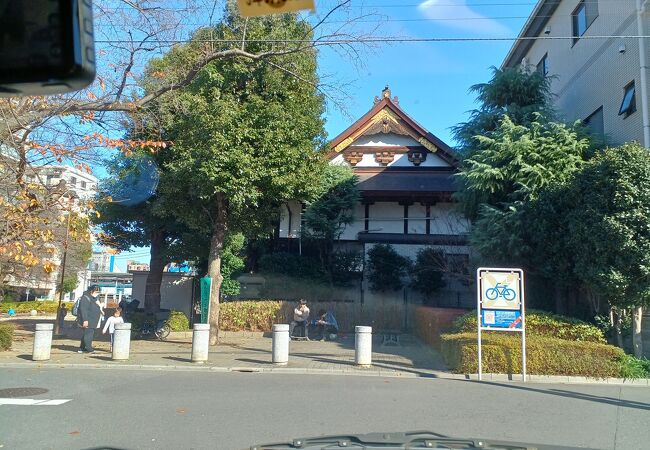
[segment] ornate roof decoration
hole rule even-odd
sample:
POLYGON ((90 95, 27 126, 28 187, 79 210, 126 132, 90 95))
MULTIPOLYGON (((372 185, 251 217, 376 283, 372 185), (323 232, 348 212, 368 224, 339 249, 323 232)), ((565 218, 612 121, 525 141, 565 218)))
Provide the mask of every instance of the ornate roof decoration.
POLYGON ((347 152, 343 154, 344 159, 351 165, 354 166, 360 162, 362 160, 363 156, 363 152, 355 151, 350 151, 352 152, 347 152))
POLYGON ((394 151, 383 151, 375 153, 375 158, 376 162, 384 166, 385 166, 393 161, 396 152, 394 151))
MULTIPOLYGON (((391 91, 388 85, 387 84, 383 90, 382 89, 381 97, 377 97, 377 95, 374 99, 374 104, 380 103, 383 98, 391 99, 391 91)), ((396 96, 392 98, 392 102, 396 105, 398 105, 399 101, 397 96, 396 96)))
POLYGON ((423 151, 416 150, 412 150, 407 153, 408 160, 416 166, 418 166, 427 159, 427 152, 423 151))
MULTIPOLYGON (((374 107, 329 143, 333 151, 330 156, 333 157, 342 152, 363 135, 387 134, 391 133, 410 137, 419 142, 429 152, 435 153, 453 167, 458 167, 458 161, 452 149, 445 143, 416 122, 401 109, 397 101, 397 97, 393 97, 390 89, 387 85, 382 92, 381 98, 375 97, 374 107)), ((421 159, 420 163, 425 160, 426 156, 421 157, 412 156, 409 160, 417 161, 421 159)), ((378 162, 385 160, 388 156, 380 155, 375 157, 378 162)), ((356 159, 358 155, 348 156, 343 157, 356 159)))

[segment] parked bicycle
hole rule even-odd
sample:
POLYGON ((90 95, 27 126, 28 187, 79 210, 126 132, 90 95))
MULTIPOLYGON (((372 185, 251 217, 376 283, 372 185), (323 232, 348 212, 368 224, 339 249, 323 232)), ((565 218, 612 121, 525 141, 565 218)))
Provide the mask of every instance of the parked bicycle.
POLYGON ((500 297, 507 301, 511 301, 515 300, 516 296, 516 292, 512 289, 501 283, 497 283, 494 287, 486 290, 486 298, 489 300, 495 300, 500 297))
POLYGON ((169 314, 167 313, 165 318, 157 318, 152 315, 146 316, 141 325, 136 331, 137 337, 142 339, 154 336, 161 340, 166 340, 171 331, 171 328, 167 322, 169 314))

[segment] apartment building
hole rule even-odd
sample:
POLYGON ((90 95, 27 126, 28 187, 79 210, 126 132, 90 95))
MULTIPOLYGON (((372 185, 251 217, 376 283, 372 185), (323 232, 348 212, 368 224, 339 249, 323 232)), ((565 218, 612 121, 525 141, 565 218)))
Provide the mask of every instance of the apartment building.
POLYGON ((631 141, 641 142, 645 147, 650 147, 650 117, 648 113, 648 66, 650 59, 650 39, 644 38, 650 30, 649 6, 647 0, 539 0, 515 43, 502 64, 502 68, 513 67, 522 64, 550 77, 555 107, 565 121, 581 120, 598 133, 604 135, 609 144, 616 145, 631 141))
POLYGON ((79 200, 88 200, 95 196, 97 189, 98 179, 94 176, 73 166, 65 165, 43 165, 41 166, 32 166, 31 170, 26 175, 27 181, 37 181, 47 187, 53 187, 58 185, 61 181, 65 182, 66 189, 72 191, 79 200))

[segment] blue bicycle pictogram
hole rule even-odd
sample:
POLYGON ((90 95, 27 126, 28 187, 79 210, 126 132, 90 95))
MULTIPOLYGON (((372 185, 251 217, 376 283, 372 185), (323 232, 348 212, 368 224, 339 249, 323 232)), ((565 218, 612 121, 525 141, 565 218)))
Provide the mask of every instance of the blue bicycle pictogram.
POLYGON ((494 287, 490 288, 485 291, 485 295, 488 300, 495 300, 501 297, 507 301, 512 301, 516 299, 516 293, 513 289, 509 288, 505 284, 497 283, 494 287))

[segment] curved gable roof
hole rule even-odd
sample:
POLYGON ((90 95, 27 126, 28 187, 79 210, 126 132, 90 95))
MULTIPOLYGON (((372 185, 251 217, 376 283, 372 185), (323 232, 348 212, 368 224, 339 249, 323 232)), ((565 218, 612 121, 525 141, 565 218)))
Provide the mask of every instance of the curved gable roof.
POLYGON ((452 148, 440 139, 424 128, 401 109, 395 99, 391 100, 390 95, 390 91, 387 86, 382 92, 382 98, 365 114, 330 142, 330 146, 332 150, 329 157, 333 157, 352 144, 353 141, 364 134, 364 131, 374 123, 380 115, 391 115, 399 120, 400 124, 417 140, 430 151, 436 154, 441 158, 454 167, 458 167, 458 160, 452 148))

